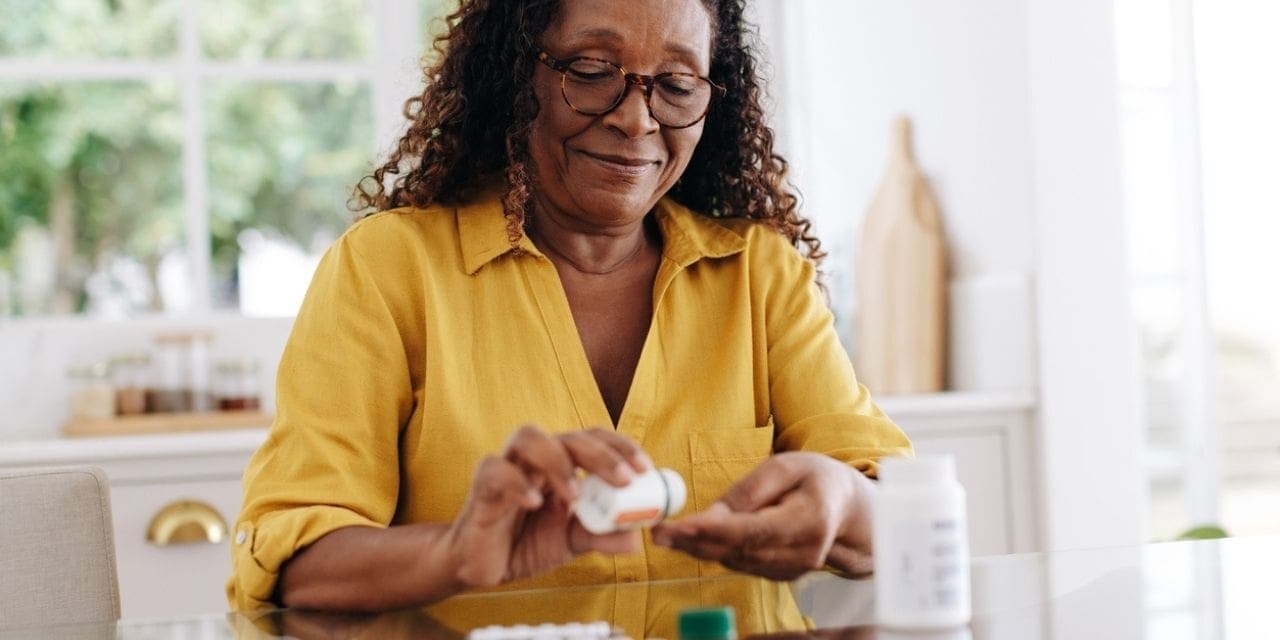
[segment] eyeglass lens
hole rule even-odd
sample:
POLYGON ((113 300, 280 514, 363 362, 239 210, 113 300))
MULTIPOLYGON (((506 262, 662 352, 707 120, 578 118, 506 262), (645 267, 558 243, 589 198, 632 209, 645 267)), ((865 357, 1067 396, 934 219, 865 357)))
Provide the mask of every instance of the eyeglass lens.
MULTIPOLYGON (((581 59, 570 62, 564 69, 563 94, 570 105, 580 112, 597 115, 608 111, 618 104, 628 87, 627 78, 619 67, 600 61, 581 59)), ((654 81, 652 93, 648 102, 653 115, 658 122, 667 126, 687 126, 699 120, 705 112, 711 99, 712 87, 706 80, 691 74, 676 73, 659 75, 654 81)))

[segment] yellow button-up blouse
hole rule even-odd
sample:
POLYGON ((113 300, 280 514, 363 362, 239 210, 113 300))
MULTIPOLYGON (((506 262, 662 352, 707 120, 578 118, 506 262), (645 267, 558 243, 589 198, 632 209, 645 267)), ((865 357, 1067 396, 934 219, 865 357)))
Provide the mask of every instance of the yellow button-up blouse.
MULTIPOLYGON (((526 236, 513 251, 498 197, 489 195, 465 206, 393 210, 362 219, 337 240, 320 262, 284 352, 278 373, 276 418, 265 443, 252 458, 244 477, 244 503, 232 536, 233 574, 226 588, 233 609, 269 606, 281 565, 296 552, 336 528, 453 520, 465 501, 475 465, 482 456, 497 453, 512 430, 530 422, 552 433, 613 424, 584 353, 557 271, 526 236)), ((825 453, 874 476, 878 456, 911 454, 909 440, 872 402, 839 342, 811 265, 784 237, 756 222, 710 219, 665 198, 654 211, 664 245, 654 288, 654 315, 617 429, 643 446, 658 466, 676 469, 690 485, 687 511, 707 509, 730 485, 775 451, 801 450, 825 453)), ((627 582, 715 574, 721 569, 653 544, 646 538, 642 554, 612 557, 593 553, 514 587, 627 582)))

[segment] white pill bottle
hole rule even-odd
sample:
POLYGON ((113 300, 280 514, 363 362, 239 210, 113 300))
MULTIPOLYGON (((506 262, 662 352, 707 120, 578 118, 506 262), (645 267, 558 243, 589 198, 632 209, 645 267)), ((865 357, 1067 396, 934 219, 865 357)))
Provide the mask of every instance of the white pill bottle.
POLYGON ((681 511, 686 503, 686 485, 678 472, 670 469, 652 469, 637 476, 625 487, 614 487, 597 476, 587 476, 582 482, 580 494, 573 507, 575 514, 585 529, 594 534, 603 534, 652 526, 681 511))
POLYGON ((935 630, 966 625, 971 617, 968 539, 964 488, 957 482, 953 457, 948 455, 923 455, 917 458, 888 458, 880 460, 878 489, 873 500, 873 534, 877 623, 886 628, 935 630))

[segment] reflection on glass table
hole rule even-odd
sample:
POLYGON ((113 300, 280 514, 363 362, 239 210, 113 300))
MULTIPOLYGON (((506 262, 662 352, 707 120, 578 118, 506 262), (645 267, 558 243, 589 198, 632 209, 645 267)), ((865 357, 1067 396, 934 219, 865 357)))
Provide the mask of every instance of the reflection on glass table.
POLYGON ((974 618, 968 628, 926 633, 875 628, 873 579, 851 580, 818 571, 792 583, 775 583, 740 575, 588 587, 462 595, 426 608, 367 615, 288 610, 69 627, 0 631, 0 638, 201 638, 407 638, 464 639, 471 630, 486 626, 606 621, 627 637, 675 639, 677 615, 685 608, 728 605, 735 609, 738 636, 775 640, 826 638, 842 640, 899 639, 960 640, 1077 640, 1105 638, 1177 640, 1280 638, 1274 582, 1280 571, 1280 537, 1260 537, 976 558, 972 565, 974 618))

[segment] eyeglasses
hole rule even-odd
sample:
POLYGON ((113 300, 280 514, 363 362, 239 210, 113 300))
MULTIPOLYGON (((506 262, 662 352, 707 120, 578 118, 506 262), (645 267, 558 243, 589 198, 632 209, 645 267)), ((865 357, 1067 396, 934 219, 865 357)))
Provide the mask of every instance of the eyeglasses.
POLYGON ((650 116, 664 127, 679 129, 692 126, 703 119, 709 111, 713 96, 723 96, 726 90, 705 77, 689 73, 671 72, 652 75, 629 73, 622 66, 605 60, 588 57, 576 57, 560 60, 545 51, 539 51, 538 60, 562 75, 561 87, 563 99, 575 112, 594 116, 606 114, 616 108, 624 99, 631 86, 637 85, 643 88, 650 116))

